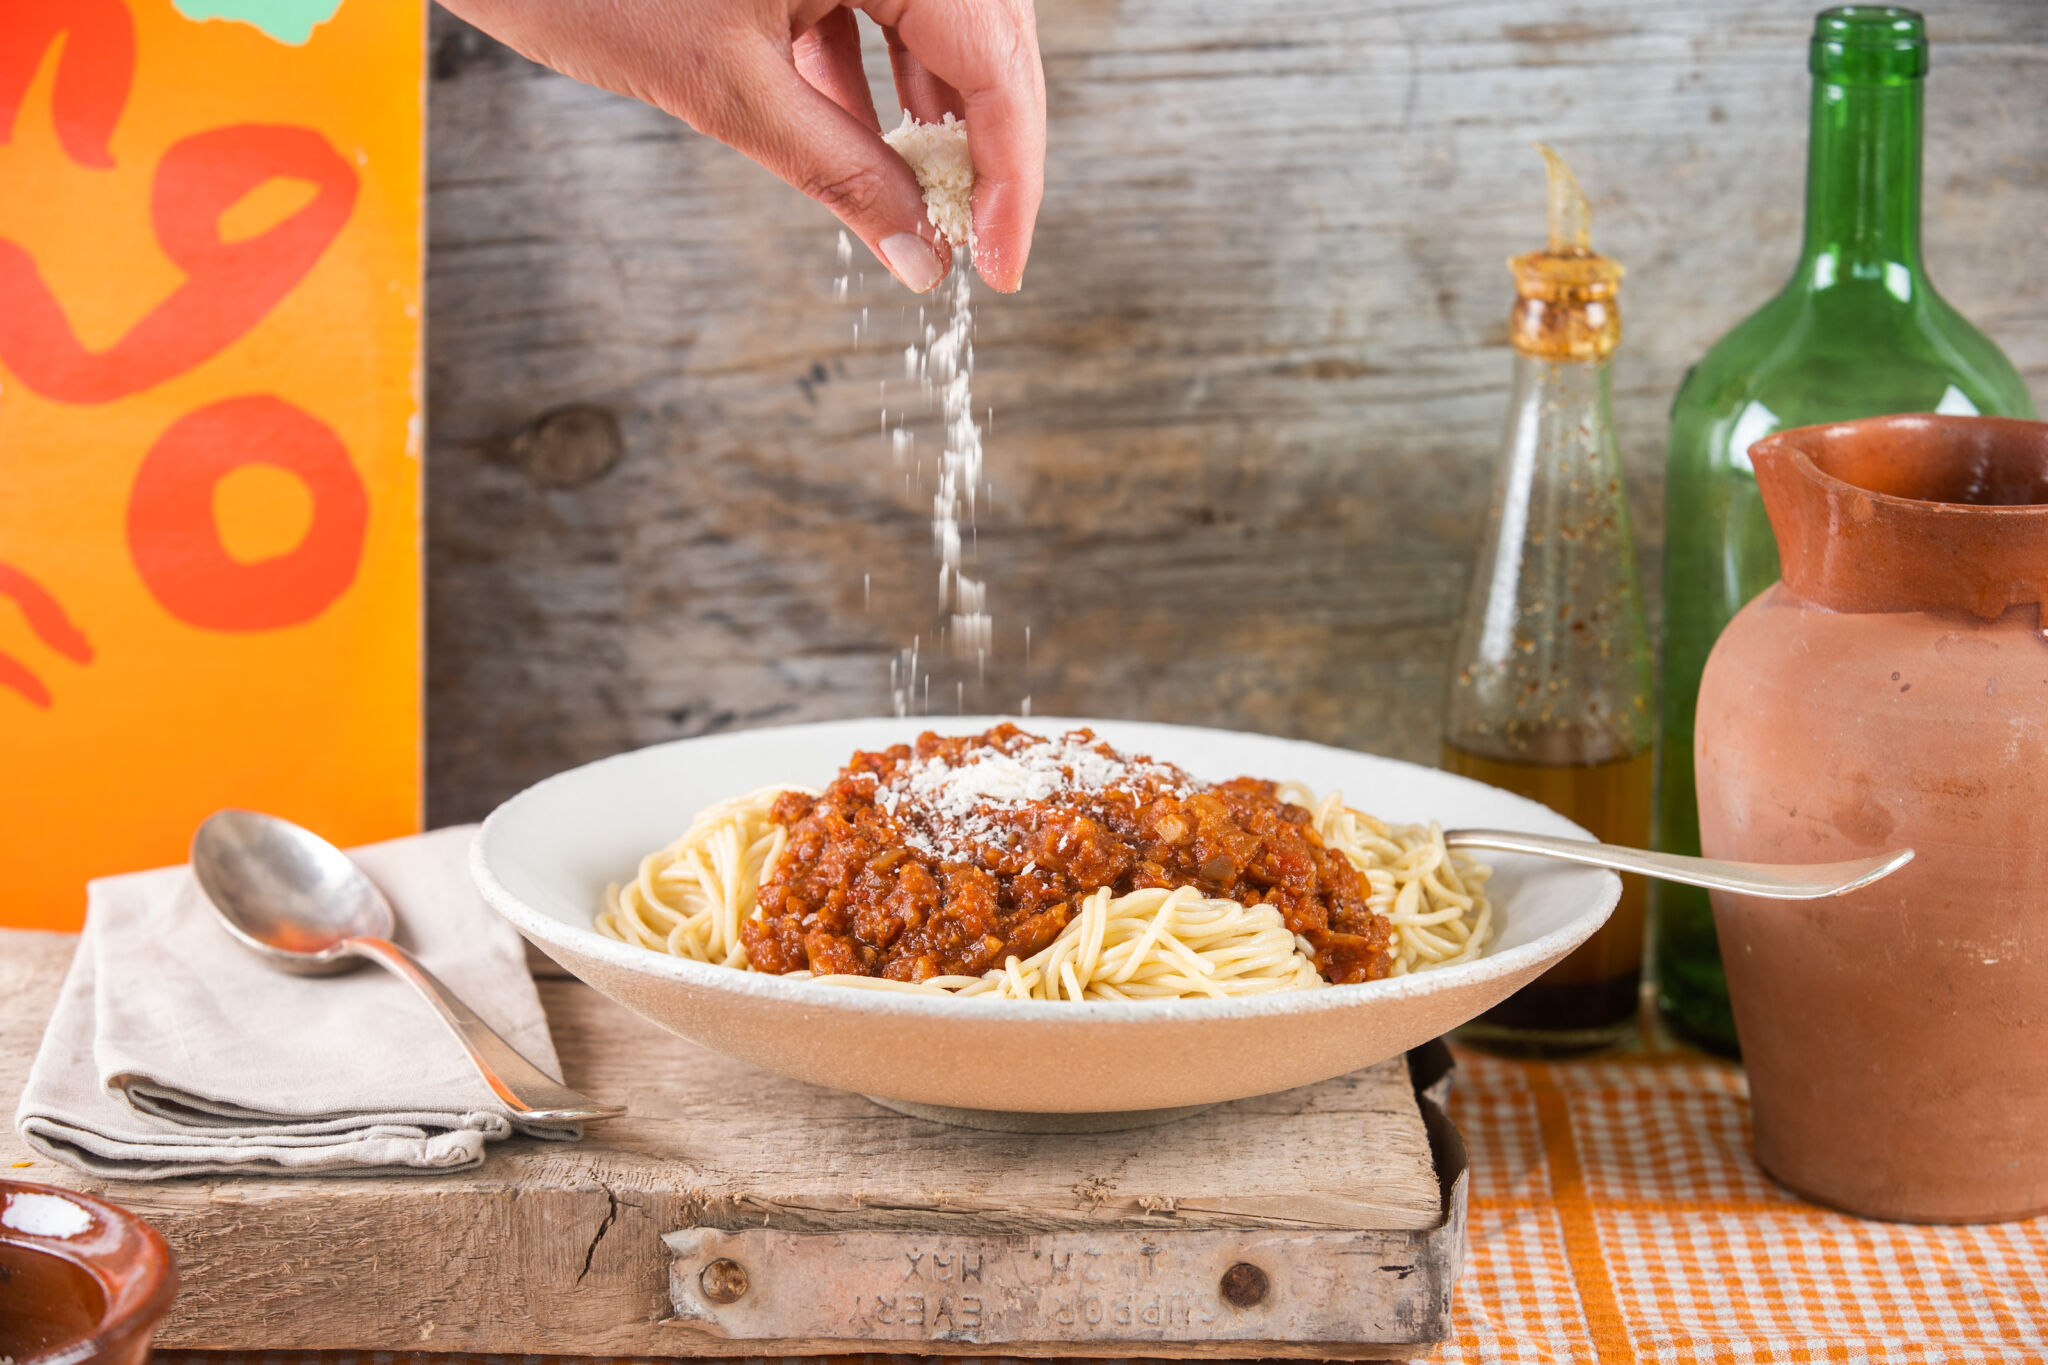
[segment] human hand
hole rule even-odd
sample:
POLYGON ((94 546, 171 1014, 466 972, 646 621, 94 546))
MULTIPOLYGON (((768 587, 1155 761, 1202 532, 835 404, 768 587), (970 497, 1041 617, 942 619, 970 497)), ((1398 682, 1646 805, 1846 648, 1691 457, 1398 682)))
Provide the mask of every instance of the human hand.
POLYGON ((924 293, 943 278, 952 258, 949 246, 928 221, 920 188, 907 163, 885 144, 863 68, 854 8, 862 9, 885 31, 899 100, 921 122, 938 122, 947 111, 965 119, 977 177, 972 197, 976 267, 992 288, 1013 293, 1021 282, 1042 190, 1046 103, 1031 0, 442 0, 451 11, 531 58, 576 79, 648 102, 741 151, 832 210, 908 288, 924 293))

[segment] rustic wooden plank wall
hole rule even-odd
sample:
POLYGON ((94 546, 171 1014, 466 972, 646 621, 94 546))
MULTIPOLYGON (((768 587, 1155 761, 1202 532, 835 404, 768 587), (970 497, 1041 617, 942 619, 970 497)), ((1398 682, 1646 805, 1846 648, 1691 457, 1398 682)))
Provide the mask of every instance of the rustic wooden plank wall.
MULTIPOLYGON (((1595 241, 1630 266, 1615 400, 1645 559, 1654 586, 1664 414, 1685 365, 1782 280, 1797 250, 1811 8, 1775 0, 1613 0, 1603 3, 1042 0, 1052 136, 1045 208, 1024 293, 978 299, 976 400, 994 410, 979 546, 996 616, 997 652, 985 705, 1250 727, 1430 760, 1444 658, 1490 481, 1508 371, 1505 256, 1540 242, 1542 179, 1532 140, 1557 144, 1595 201, 1595 241)), ((625 747, 726 728, 887 711, 890 655, 933 623, 929 484, 907 486, 879 433, 877 395, 914 323, 874 268, 852 302, 833 299, 833 221, 763 172, 652 110, 545 73, 437 12, 431 90, 429 309, 430 815, 466 819, 551 770, 625 747), (851 325, 865 302, 871 330, 858 348, 851 325), (535 426, 569 404, 597 409, 535 426)), ((2048 7, 2032 0, 1933 5, 1926 233, 1934 277, 2048 395, 2048 7)))

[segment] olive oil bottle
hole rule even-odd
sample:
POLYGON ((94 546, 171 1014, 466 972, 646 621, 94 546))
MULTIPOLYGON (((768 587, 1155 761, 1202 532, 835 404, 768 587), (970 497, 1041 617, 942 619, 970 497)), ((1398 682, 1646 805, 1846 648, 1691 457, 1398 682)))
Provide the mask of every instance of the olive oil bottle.
MULTIPOLYGON (((1443 732, 1443 766, 1548 804, 1606 841, 1642 847, 1648 841, 1652 771, 1654 669, 1611 413, 1610 362, 1621 336, 1618 290, 1623 268, 1590 248, 1590 212, 1570 171, 1549 148, 1541 148, 1549 173, 1549 246, 1511 260, 1517 294, 1510 329, 1515 355, 1512 394, 1497 484, 1451 669, 1443 732)), ((1643 941, 1644 888, 1630 876, 1615 915, 1593 938, 1536 982, 1460 1031, 1460 1040, 1529 1055, 1565 1055, 1610 1046, 1629 1038, 1636 1021, 1643 941)))

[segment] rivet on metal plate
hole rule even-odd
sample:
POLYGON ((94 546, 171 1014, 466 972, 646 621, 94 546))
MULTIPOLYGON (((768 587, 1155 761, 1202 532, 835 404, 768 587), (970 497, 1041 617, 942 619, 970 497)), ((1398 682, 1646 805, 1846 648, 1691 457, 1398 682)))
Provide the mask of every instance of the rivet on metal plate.
POLYGON ((1270 1290, 1270 1281, 1266 1272, 1258 1266, 1245 1262, 1240 1262, 1231 1266, 1221 1277, 1220 1292, 1225 1301, 1237 1308, 1249 1308, 1262 1302, 1270 1290))
POLYGON ((706 1264, 700 1273, 699 1282, 705 1297, 715 1304, 726 1305, 734 1303, 746 1294, 749 1286, 747 1273, 739 1263, 728 1258, 719 1258, 706 1264))

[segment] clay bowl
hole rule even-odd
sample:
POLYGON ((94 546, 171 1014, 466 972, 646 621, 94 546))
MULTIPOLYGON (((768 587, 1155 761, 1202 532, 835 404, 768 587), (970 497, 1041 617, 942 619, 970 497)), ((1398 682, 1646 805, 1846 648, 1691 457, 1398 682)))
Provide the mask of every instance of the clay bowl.
MULTIPOLYGON (((1606 921, 1620 893, 1613 873, 1493 853, 1492 897, 1504 922, 1485 958, 1393 980, 1234 1000, 1060 1003, 934 998, 827 986, 677 959, 602 937, 591 925, 607 882, 629 879, 644 854, 673 841, 708 803, 776 781, 823 786, 854 751, 909 741, 928 727, 950 734, 981 732, 999 717, 863 720, 757 730, 657 745, 564 772, 510 799, 487 819, 472 849, 472 872, 488 903, 567 970, 661 1027, 725 1054, 804 1081, 869 1095, 904 1111, 980 1126, 1061 1129, 1137 1126, 1222 1101, 1292 1089, 1394 1057, 1484 1012, 1562 958, 1606 921)), ((1246 774, 1343 791, 1350 804, 1385 818, 1588 837, 1577 825, 1528 799, 1433 769, 1322 745, 1214 730, 1129 722, 1028 718, 1024 728, 1046 735, 1085 725, 1122 751, 1147 754, 1214 781, 1246 774)))
POLYGON ((164 1239, 148 1224, 112 1204, 56 1187, 0 1179, 0 1357, 10 1357, 18 1365, 138 1365, 148 1358, 153 1332, 171 1304, 177 1287, 174 1260, 164 1239))

